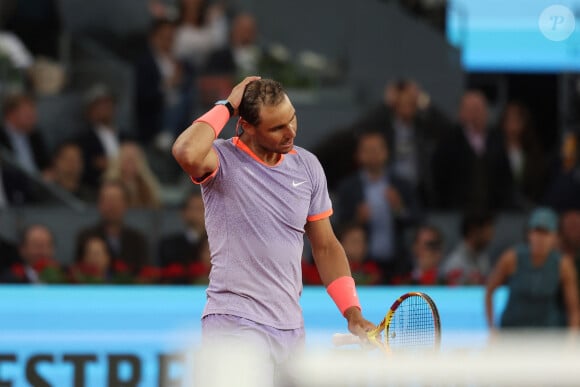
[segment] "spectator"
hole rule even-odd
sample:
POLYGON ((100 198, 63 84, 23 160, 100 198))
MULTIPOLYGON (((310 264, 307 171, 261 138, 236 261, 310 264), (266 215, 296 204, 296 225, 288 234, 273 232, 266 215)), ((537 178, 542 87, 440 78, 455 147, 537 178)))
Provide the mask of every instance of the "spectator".
POLYGON ((61 271, 60 266, 55 259, 55 253, 54 238, 51 231, 45 226, 39 224, 35 224, 28 227, 23 231, 20 240, 18 250, 19 255, 18 262, 12 265, 9 270, 5 272, 1 282, 18 283, 53 283, 62 282, 64 278, 61 271))
POLYGON ((443 272, 447 283, 453 285, 471 285, 484 284, 490 269, 490 259, 487 249, 493 237, 494 229, 492 216, 484 213, 470 213, 464 216, 461 225, 461 232, 462 240, 453 250, 443 265, 443 272))
POLYGON ((200 248, 201 244, 206 237, 205 231, 204 208, 203 200, 199 191, 195 191, 188 196, 182 205, 181 214, 185 228, 183 231, 170 235, 165 236, 160 242, 158 252, 158 262, 161 267, 166 268, 173 264, 183 265, 187 265, 200 260, 200 248))
POLYGON ((136 77, 136 114, 139 139, 143 145, 153 143, 162 150, 168 150, 173 141, 175 130, 187 127, 187 121, 190 117, 191 97, 188 91, 190 84, 188 72, 180 62, 174 57, 172 50, 174 42, 176 26, 173 22, 166 20, 156 20, 150 29, 147 47, 135 65, 136 77))
POLYGON ((91 202, 95 201, 95 193, 82 182, 83 167, 83 161, 82 150, 76 142, 70 141, 65 141, 58 146, 54 153, 52 161, 52 165, 45 177, 47 181, 64 190, 79 199, 84 201, 91 202))
POLYGON ((259 73, 263 53, 261 48, 257 42, 257 24, 253 15, 249 13, 241 13, 236 15, 231 24, 230 39, 230 44, 226 47, 216 50, 210 55, 206 67, 215 72, 226 73, 231 75, 238 79, 242 79, 247 76, 259 73))
POLYGON ((180 15, 179 26, 177 31, 174 49, 176 56, 180 59, 185 61, 198 70, 204 67, 209 54, 214 50, 222 47, 227 44, 227 37, 228 29, 226 17, 220 5, 210 5, 208 0, 180 0, 180 15))
POLYGON ((487 99, 480 91, 467 91, 462 98, 459 113, 459 127, 451 132, 440 143, 433 156, 433 174, 437 197, 436 206, 442 209, 482 210, 495 207, 490 194, 491 181, 489 156, 488 115, 487 99))
POLYGON ((444 282, 440 270, 440 265, 443 255, 443 237, 439 229, 433 226, 427 225, 423 225, 418 228, 413 239, 412 250, 412 267, 410 271, 393 282, 398 285, 405 284, 420 285, 427 286, 438 285, 444 282))
POLYGON ((149 263, 149 258, 147 240, 144 235, 140 232, 129 227, 124 224, 124 220, 127 208, 128 195, 124 187, 121 183, 113 181, 108 181, 103 183, 99 191, 97 204, 100 216, 98 223, 93 226, 81 231, 77 236, 76 245, 79 252, 83 243, 89 236, 98 235, 102 237, 107 243, 110 255, 113 261, 119 261, 128 267, 131 272, 136 273, 149 263))
POLYGON ((99 235, 87 235, 79 246, 75 256, 75 262, 70 271, 70 275, 72 283, 104 283, 108 282, 110 276, 111 258, 106 241, 99 235))
POLYGON ((84 168, 83 181, 91 188, 96 190, 101 180, 102 175, 107 168, 110 162, 118 156, 120 145, 124 137, 119 131, 114 123, 115 113, 115 102, 111 92, 105 85, 97 84, 90 88, 84 96, 86 107, 85 113, 88 126, 83 132, 79 134, 77 141, 83 151, 84 161, 84 168))
POLYGON ((367 238, 365 230, 361 225, 355 224, 350 224, 342 227, 339 231, 337 236, 344 249, 349 262, 352 275, 358 285, 374 285, 381 283, 381 272, 379 266, 374 262, 368 260, 367 253, 367 238))
POLYGON ((558 327, 560 323, 560 314, 558 308, 557 294, 561 286, 569 327, 578 328, 580 317, 578 306, 578 297, 577 280, 572 258, 562 254, 556 250, 557 238, 557 215, 549 208, 538 208, 532 212, 528 224, 527 243, 516 246, 508 250, 500 257, 488 279, 485 302, 488 325, 493 328, 495 324, 493 310, 493 294, 496 288, 508 280, 509 296, 505 309, 500 320, 500 327, 505 328, 537 328, 558 327))
POLYGON ((546 191, 544 202, 546 205, 550 206, 556 210, 561 211, 567 208, 580 208, 580 165, 578 162, 578 137, 576 133, 572 132, 564 133, 562 144, 560 151, 559 165, 553 174, 553 178, 546 191))
POLYGON ((336 154, 354 155, 356 151, 356 139, 359 133, 367 131, 380 131, 386 136, 390 151, 393 156, 393 163, 397 164, 396 172, 416 183, 414 187, 418 192, 419 198, 425 205, 431 205, 434 200, 432 173, 430 167, 431 157, 440 139, 449 130, 450 124, 448 119, 430 100, 429 96, 412 80, 397 80, 386 85, 383 99, 352 124, 336 130, 316 146, 315 152, 324 167, 330 189, 334 191, 337 183, 354 171, 356 166, 351 157, 336 157, 336 154))
POLYGON ((546 183, 546 161, 541 147, 535 136, 531 114, 525 106, 518 102, 509 102, 502 115, 499 126, 500 131, 490 139, 490 148, 493 175, 497 178, 491 189, 496 191, 492 196, 499 204, 501 208, 511 210, 515 209, 526 210, 538 203, 542 198, 546 183))
POLYGON ((357 149, 356 158, 360 167, 358 172, 344 180, 340 185, 338 190, 337 213, 340 223, 356 222, 364 226, 369 238, 369 258, 381 266, 383 277, 387 279, 398 271, 403 264, 402 259, 405 255, 402 243, 404 230, 408 226, 413 224, 418 218, 418 205, 412 188, 403 180, 389 173, 387 169, 387 164, 389 155, 386 140, 380 132, 367 132, 360 135, 357 149))
POLYGON ((0 130, 0 147, 5 148, 11 155, 23 170, 33 174, 38 174, 44 172, 49 165, 49 158, 43 137, 37 128, 38 120, 36 103, 32 96, 20 93, 13 93, 4 98, 2 111, 4 119, 4 125, 0 130))
POLYGON ((120 147, 118 155, 109 165, 103 176, 105 181, 117 181, 121 183, 128 195, 128 206, 132 208, 160 208, 160 189, 158 181, 151 170, 143 152, 139 145, 133 142, 125 142, 120 147))

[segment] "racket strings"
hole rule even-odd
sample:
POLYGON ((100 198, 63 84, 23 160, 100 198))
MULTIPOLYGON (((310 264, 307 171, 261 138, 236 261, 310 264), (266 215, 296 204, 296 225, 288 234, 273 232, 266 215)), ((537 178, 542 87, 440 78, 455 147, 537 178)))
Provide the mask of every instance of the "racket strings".
POLYGON ((437 334, 434 317, 430 305, 421 296, 411 296, 403 301, 396 310, 389 325, 385 338, 388 344, 391 349, 434 349, 437 343, 437 334))

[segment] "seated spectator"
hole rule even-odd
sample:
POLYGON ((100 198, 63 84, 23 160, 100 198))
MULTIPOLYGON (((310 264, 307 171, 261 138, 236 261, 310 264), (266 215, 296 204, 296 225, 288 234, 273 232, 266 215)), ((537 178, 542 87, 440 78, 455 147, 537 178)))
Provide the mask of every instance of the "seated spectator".
POLYGON ((493 184, 491 180, 489 149, 490 138, 488 127, 488 104, 485 95, 478 91, 468 91, 463 95, 459 111, 459 126, 451 131, 446 137, 442 139, 434 153, 432 161, 432 170, 437 198, 436 207, 442 209, 478 210, 494 209, 496 205, 492 200, 491 191, 493 184))
POLYGON ((437 285, 444 283, 440 270, 440 265, 443 255, 443 237, 440 231, 436 227, 428 225, 423 225, 418 228, 413 239, 412 250, 412 269, 407 273, 394 279, 393 284, 400 285, 404 284, 428 286, 437 285))
POLYGON ((532 207, 540 201, 545 190, 547 170, 545 156, 535 135, 531 113, 524 105, 518 102, 509 102, 500 118, 499 132, 491 137, 490 146, 491 167, 496 180, 491 189, 497 191, 491 196, 499 202, 498 207, 509 210, 526 210, 532 207))
POLYGON ((367 239, 365 230, 361 225, 355 224, 350 224, 342 227, 338 232, 338 238, 345 251, 350 267, 351 273, 357 284, 362 285, 374 285, 381 283, 381 271, 378 265, 374 262, 368 260, 367 253, 367 239))
POLYGON ((201 261, 202 246, 205 242, 207 238, 205 229, 204 210, 203 200, 199 191, 194 191, 187 197, 182 206, 181 214, 185 228, 180 232, 166 236, 160 241, 158 249, 158 262, 165 274, 165 282, 174 283, 190 283, 190 278, 186 268, 201 261))
POLYGON ((461 225, 461 232, 462 240, 452 251, 443 264, 443 274, 445 278, 445 282, 451 285, 480 285, 485 283, 490 269, 490 258, 487 249, 493 237, 494 230, 493 219, 492 215, 481 213, 469 213, 464 216, 461 225))
POLYGON ((27 227, 22 233, 19 243, 18 252, 19 254, 18 261, 12 265, 2 276, 1 282, 16 283, 61 283, 65 280, 64 275, 58 263, 55 258, 55 253, 54 238, 52 232, 45 226, 39 224, 35 224, 27 227))
POLYGON ((87 186, 82 182, 83 166, 83 160, 82 151, 78 144, 72 141, 67 141, 60 144, 55 151, 50 168, 45 175, 45 179, 49 182, 69 193, 79 199, 84 201, 91 202, 95 201, 95 193, 87 186))
POLYGON ((194 262, 199 261, 200 245, 206 237, 203 200, 199 191, 195 191, 186 198, 182 206, 181 211, 182 219, 185 227, 182 231, 174 234, 165 236, 160 242, 158 252, 158 260, 161 267, 165 267, 173 263, 184 264, 188 264, 194 262))
POLYGON ((360 171, 343 180, 339 187, 337 194, 337 212, 338 222, 342 224, 354 222, 364 226, 369 240, 369 259, 379 265, 383 273, 383 278, 387 279, 398 272, 404 263, 405 251, 402 241, 405 228, 412 225, 418 218, 418 207, 416 197, 412 188, 403 180, 389 173, 387 166, 389 156, 387 144, 383 135, 378 132, 368 132, 360 134, 356 156, 360 171))
POLYGON ((418 192, 420 201, 427 206, 431 206, 436 198, 433 192, 434 184, 430 165, 433 153, 440 141, 449 131, 452 125, 447 117, 435 105, 417 83, 411 80, 396 80, 385 85, 384 98, 353 123, 335 130, 315 147, 314 152, 319 158, 327 176, 329 189, 334 190, 336 183, 356 169, 352 157, 336 157, 336 154, 354 155, 356 151, 356 138, 359 133, 367 131, 380 131, 386 136, 393 161, 397 166, 396 171, 401 178, 407 178, 418 192))
POLYGON ((232 75, 236 79, 243 79, 244 77, 259 73, 263 53, 261 48, 257 42, 257 24, 253 15, 249 13, 241 13, 236 15, 231 24, 230 39, 230 44, 226 47, 213 51, 208 60, 206 67, 209 71, 232 75))
POLYGON ((161 203, 160 200, 160 188, 159 183, 150 168, 143 151, 138 144, 131 142, 124 142, 120 147, 118 156, 110 162, 103 176, 104 181, 117 181, 121 183, 128 195, 128 200, 127 205, 131 208, 159 208, 161 203))
POLYGON ((105 283, 109 281, 111 265, 111 257, 105 240, 100 235, 88 235, 77 248, 78 249, 75 255, 75 264, 69 269, 69 274, 71 282, 80 284, 87 283, 105 283))
POLYGON ((102 175, 107 168, 110 162, 118 156, 120 145, 125 137, 114 124, 115 114, 115 103, 112 92, 104 85, 98 84, 90 88, 86 93, 84 97, 86 109, 85 111, 87 126, 78 136, 77 141, 82 150, 84 158, 84 165, 83 182, 93 189, 96 189, 101 181, 102 175))
POLYGON ((225 15, 220 5, 210 5, 209 0, 180 0, 180 18, 175 40, 174 51, 178 58, 187 62, 194 68, 198 70, 203 68, 210 53, 214 50, 222 47, 227 44, 228 25, 225 15))
POLYGON ((560 316, 557 295, 560 287, 562 290, 568 325, 576 329, 580 324, 577 281, 572 258, 559 252, 557 248, 557 215, 549 208, 538 208, 532 212, 528 223, 527 242, 516 246, 508 250, 500 257, 488 279, 485 302, 487 321, 490 328, 495 328, 495 317, 493 311, 493 295, 497 287, 507 282, 509 297, 500 321, 500 328, 554 328, 560 325, 560 316))
POLYGON ((231 24, 230 43, 212 51, 205 65, 202 69, 197 83, 200 107, 210 107, 216 100, 225 99, 236 82, 246 76, 261 73, 271 73, 271 69, 266 69, 262 64, 266 63, 264 52, 257 42, 257 28, 255 18, 250 13, 241 13, 236 15, 231 24))
POLYGON ((37 128, 38 123, 38 119, 36 103, 32 96, 20 93, 10 94, 4 98, 2 112, 4 120, 3 126, 0 129, 0 148, 3 148, 2 152, 7 151, 17 164, 25 171, 32 174, 39 174, 45 171, 48 166, 50 161, 43 137, 37 128))
POLYGON ((191 115, 192 104, 190 92, 191 82, 189 72, 179 60, 173 55, 172 50, 174 42, 176 26, 173 22, 166 20, 158 20, 153 23, 149 33, 149 43, 143 53, 135 64, 136 78, 135 82, 136 90, 136 115, 139 141, 145 145, 153 144, 162 150, 168 150, 173 141, 175 132, 188 126, 188 121, 191 115))
POLYGON ((128 195, 124 187, 121 183, 113 181, 107 181, 102 184, 98 194, 97 204, 100 217, 98 223, 80 232, 77 236, 76 241, 77 251, 81 250, 81 247, 87 238, 94 235, 98 235, 105 240, 112 260, 117 261, 126 266, 131 273, 136 273, 149 263, 148 245, 146 237, 140 232, 124 224, 124 220, 127 209, 128 195))
POLYGON ((580 164, 578 160, 579 147, 578 146, 578 135, 572 131, 564 134, 557 167, 552 174, 553 178, 549 184, 545 194, 544 203, 558 211, 568 208, 580 208, 580 164))

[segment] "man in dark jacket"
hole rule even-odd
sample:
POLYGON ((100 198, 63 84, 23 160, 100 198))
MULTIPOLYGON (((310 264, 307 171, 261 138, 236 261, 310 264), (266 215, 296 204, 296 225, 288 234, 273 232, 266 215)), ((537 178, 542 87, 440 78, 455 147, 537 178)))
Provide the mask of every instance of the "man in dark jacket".
POLYGON ((355 222, 361 224, 367 229, 369 248, 369 258, 379 264, 384 272, 384 278, 390 278, 404 266, 406 254, 403 243, 405 229, 416 222, 419 216, 419 211, 416 196, 412 187, 404 180, 389 172, 387 165, 389 156, 387 142, 382 133, 375 131, 370 131, 361 134, 358 143, 356 155, 359 166, 359 171, 343 180, 338 189, 337 215, 340 223, 355 222))

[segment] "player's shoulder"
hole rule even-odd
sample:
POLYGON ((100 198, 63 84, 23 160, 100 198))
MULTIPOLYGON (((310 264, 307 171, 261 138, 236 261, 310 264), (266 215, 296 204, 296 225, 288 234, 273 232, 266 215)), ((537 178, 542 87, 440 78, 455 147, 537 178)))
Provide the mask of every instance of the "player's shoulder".
POLYGON ((319 164, 319 161, 316 155, 309 151, 304 148, 298 146, 294 146, 291 155, 297 156, 303 160, 308 163, 312 163, 319 164))

